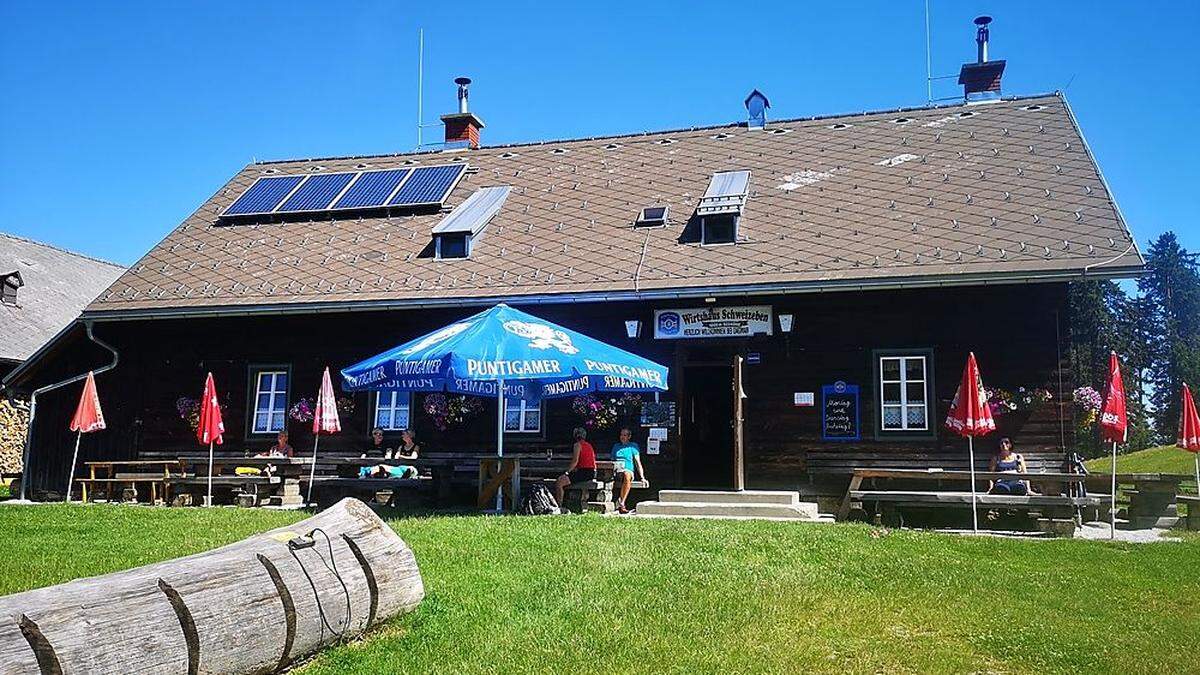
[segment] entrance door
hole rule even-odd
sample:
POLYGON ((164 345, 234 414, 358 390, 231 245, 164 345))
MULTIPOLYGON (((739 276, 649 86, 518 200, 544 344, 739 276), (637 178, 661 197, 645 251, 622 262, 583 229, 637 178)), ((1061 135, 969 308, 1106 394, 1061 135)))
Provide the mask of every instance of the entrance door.
POLYGON ((732 370, 730 366, 706 365, 702 366, 685 366, 684 379, 685 394, 682 414, 682 464, 684 485, 688 487, 730 489, 733 485, 733 425, 732 370))

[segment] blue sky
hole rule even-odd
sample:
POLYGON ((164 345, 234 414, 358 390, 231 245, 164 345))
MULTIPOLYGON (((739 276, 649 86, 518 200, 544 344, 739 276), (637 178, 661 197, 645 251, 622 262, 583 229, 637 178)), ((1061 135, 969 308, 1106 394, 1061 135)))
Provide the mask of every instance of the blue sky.
MULTIPOLYGON (((415 145, 417 29, 425 29, 425 117, 427 122, 454 108, 453 76, 473 77, 472 107, 485 121, 484 143, 494 144, 724 123, 744 118, 742 99, 755 86, 770 95, 776 119, 925 104, 924 2, 681 3, 359 2, 8 2, 0 10, 0 229, 130 265, 253 158, 269 159, 408 151, 415 145)), ((1005 94, 1035 94, 1063 88, 1140 244, 1171 228, 1189 249, 1200 250, 1200 142, 1191 125, 1200 94, 1195 58, 1184 51, 1200 18, 1200 4, 931 1, 934 75, 950 75, 974 56, 972 17, 993 13, 992 56, 1008 60, 1005 94)), ((934 97, 955 96, 959 88, 950 80, 935 83, 934 97)), ((441 137, 441 128, 429 128, 425 139, 441 137)))

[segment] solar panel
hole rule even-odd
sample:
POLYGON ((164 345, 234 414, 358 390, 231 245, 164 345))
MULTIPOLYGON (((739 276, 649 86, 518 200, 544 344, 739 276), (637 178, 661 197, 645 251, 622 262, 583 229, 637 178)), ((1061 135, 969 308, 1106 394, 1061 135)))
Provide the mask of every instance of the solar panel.
POLYGON ((392 206, 411 205, 438 204, 442 203, 461 177, 466 167, 461 165, 446 165, 415 168, 413 174, 387 203, 392 206))
POLYGON ((311 175, 276 211, 281 212, 290 212, 320 210, 326 210, 333 200, 351 181, 358 174, 352 173, 311 175))
POLYGON ((337 201, 332 208, 337 209, 375 207, 384 205, 402 180, 410 173, 411 169, 395 169, 381 171, 363 172, 359 177, 337 201))
POLYGON ((261 178, 242 194, 223 214, 229 216, 268 213, 274 210, 285 197, 303 180, 305 176, 273 176, 261 178))

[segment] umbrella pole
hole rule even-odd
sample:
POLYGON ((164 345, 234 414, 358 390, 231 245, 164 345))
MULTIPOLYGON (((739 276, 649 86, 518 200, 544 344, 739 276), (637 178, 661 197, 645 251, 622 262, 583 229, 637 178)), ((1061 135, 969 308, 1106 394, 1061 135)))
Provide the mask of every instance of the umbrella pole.
POLYGON ((1110 514, 1110 539, 1115 539, 1116 498, 1117 488, 1117 444, 1114 440, 1112 444, 1111 477, 1110 514))
POLYGON ((972 511, 973 531, 978 533, 977 503, 975 469, 975 459, 973 449, 973 437, 968 436, 970 469, 971 479, 972 511))
POLYGON ((315 468, 320 435, 319 432, 315 435, 314 446, 314 451, 310 468, 310 477, 306 499, 306 504, 310 504, 313 487, 313 483, 315 478, 315 468))
POLYGON ((70 472, 68 478, 68 488, 66 492, 66 497, 65 502, 70 503, 72 493, 74 476, 82 431, 78 431, 70 472))
POLYGON ((213 442, 210 440, 209 449, 209 459, 207 485, 207 493, 205 506, 212 507, 212 488, 213 466, 213 442))
POLYGON ((1194 453, 1195 465, 1195 472, 1197 487, 1197 491, 1200 495, 1200 452, 1196 452, 1198 453, 1194 453))
MULTIPOLYGON (((503 459, 503 440, 505 408, 504 385, 504 379, 498 380, 498 403, 497 426, 497 457, 503 459)), ((503 503, 502 497, 503 489, 503 484, 497 487, 496 500, 496 512, 502 511, 503 503)), ((498 465, 496 470, 500 471, 501 467, 498 465)))

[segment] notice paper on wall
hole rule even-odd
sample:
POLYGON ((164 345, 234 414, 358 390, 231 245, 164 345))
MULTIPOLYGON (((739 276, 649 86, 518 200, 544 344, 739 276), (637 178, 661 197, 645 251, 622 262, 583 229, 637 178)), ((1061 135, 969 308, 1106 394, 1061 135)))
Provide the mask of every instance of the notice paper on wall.
POLYGON ((794 392, 794 407, 811 407, 815 405, 815 392, 794 392))
POLYGON ((661 440, 654 438, 650 438, 647 442, 647 455, 656 455, 660 454, 661 440))
POLYGON ((665 428, 657 427, 648 429, 648 439, 655 440, 663 441, 667 440, 667 429, 665 428))

